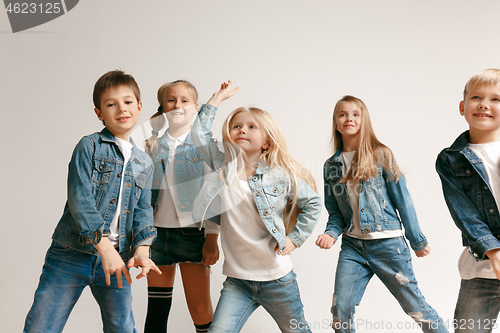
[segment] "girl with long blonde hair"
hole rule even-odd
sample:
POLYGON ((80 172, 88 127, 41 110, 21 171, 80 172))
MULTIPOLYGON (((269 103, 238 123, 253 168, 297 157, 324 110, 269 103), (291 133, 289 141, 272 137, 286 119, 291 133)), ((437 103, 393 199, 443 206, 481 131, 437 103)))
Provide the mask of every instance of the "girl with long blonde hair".
POLYGON ((310 332, 305 318, 291 258, 289 254, 303 243, 312 231, 321 211, 321 201, 315 190, 315 186, 311 174, 294 159, 288 151, 282 131, 270 114, 258 108, 238 108, 229 115, 223 125, 223 150, 212 138, 211 126, 220 103, 234 94, 238 89, 232 90, 231 81, 222 84, 221 89, 213 95, 207 104, 203 105, 193 126, 193 139, 205 161, 215 171, 208 176, 200 193, 195 202, 193 213, 194 220, 200 222, 209 216, 221 214, 221 241, 225 256, 222 274, 227 275, 209 332, 239 332, 251 314, 261 305, 273 317, 282 332, 310 332))
POLYGON ((372 276, 376 274, 398 301, 406 313, 421 325, 422 331, 437 333, 448 332, 442 320, 436 312, 425 300, 418 287, 411 262, 411 255, 401 229, 404 225, 404 233, 417 257, 424 257, 430 253, 430 248, 426 239, 420 229, 412 200, 406 186, 406 181, 399 169, 390 149, 379 141, 374 133, 366 105, 358 98, 347 95, 337 102, 333 115, 333 139, 335 154, 324 163, 325 203, 329 215, 325 233, 319 236, 316 243, 322 249, 330 249, 342 234, 342 245, 338 261, 333 299, 331 310, 333 317, 332 325, 336 332, 355 332, 354 313, 372 276))

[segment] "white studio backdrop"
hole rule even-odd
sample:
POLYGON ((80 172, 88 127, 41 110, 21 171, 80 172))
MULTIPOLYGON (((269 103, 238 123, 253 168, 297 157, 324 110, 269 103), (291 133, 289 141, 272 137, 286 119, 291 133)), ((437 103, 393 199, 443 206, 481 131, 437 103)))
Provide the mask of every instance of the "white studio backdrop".
MULTIPOLYGON (((20 332, 30 306, 53 230, 62 213, 66 197, 67 166, 73 149, 80 137, 102 129, 93 111, 92 91, 95 81, 107 71, 119 68, 135 76, 141 89, 144 108, 134 137, 141 137, 148 127, 147 121, 157 108, 156 91, 164 82, 187 78, 198 88, 201 102, 205 102, 223 81, 230 79, 241 88, 237 95, 222 104, 214 125, 214 133, 219 138, 222 123, 229 112, 241 105, 257 105, 270 112, 282 127, 292 154, 314 174, 320 191, 322 187, 322 164, 332 153, 330 145, 332 109, 336 101, 347 93, 364 100, 370 111, 375 131, 381 141, 391 148, 404 172, 418 213, 420 224, 432 247, 431 256, 413 261, 420 287, 427 300, 447 322, 451 322, 459 286, 457 260, 462 249, 459 230, 453 224, 442 196, 440 181, 434 169, 436 155, 468 127, 457 110, 465 82, 474 74, 485 68, 500 67, 497 16, 500 6, 497 0, 459 1, 358 0, 266 1, 193 0, 177 1, 82 0, 68 13, 43 25, 13 34, 6 12, 0 9, 0 72, 2 187, 0 202, 3 268, 0 274, 0 327, 3 332, 20 332)), ((314 332, 329 332, 331 298, 339 244, 327 251, 318 249, 313 242, 324 229, 328 216, 325 209, 314 232, 304 246, 292 254, 307 318, 314 332)), ((373 278, 355 316, 362 324, 358 332, 420 332, 377 278, 373 278)), ((87 289, 71 314, 65 332, 102 332, 99 308, 87 289)), ((170 332, 194 332, 178 274, 169 324, 170 332)), ((145 279, 133 282, 134 311, 137 331, 142 333, 147 303, 145 279)), ((278 328, 264 310, 257 310, 241 332, 277 332, 278 328)), ((221 273, 222 259, 212 269, 212 300, 215 308, 224 277, 221 273)))

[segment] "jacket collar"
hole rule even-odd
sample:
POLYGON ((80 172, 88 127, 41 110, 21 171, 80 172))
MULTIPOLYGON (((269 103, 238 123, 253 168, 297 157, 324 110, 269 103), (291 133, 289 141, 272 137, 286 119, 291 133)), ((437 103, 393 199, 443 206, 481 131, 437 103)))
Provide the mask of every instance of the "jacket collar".
MULTIPOLYGON (((99 133, 102 140, 102 141, 114 144, 115 146, 119 146, 116 143, 115 137, 106 127, 99 133)), ((130 138, 130 141, 133 145, 131 153, 131 158, 135 158, 136 159, 141 163, 145 163, 146 161, 141 155, 138 150, 132 138, 130 138)))
POLYGON ((328 162, 341 162, 340 157, 340 155, 342 151, 341 149, 338 149, 333 156, 328 159, 328 162))
MULTIPOLYGON (((167 142, 168 131, 169 130, 165 131, 164 135, 159 138, 159 144, 167 147, 170 148, 167 142)), ((188 144, 189 145, 194 145, 191 138, 191 132, 190 130, 183 144, 184 145, 188 144)))
POLYGON ((259 163, 257 168, 255 172, 255 174, 263 174, 267 172, 270 168, 270 166, 266 165, 263 160, 259 160, 259 163))
POLYGON ((460 135, 448 149, 448 150, 457 151, 461 151, 468 147, 469 146, 469 142, 470 136, 469 130, 467 130, 460 135))

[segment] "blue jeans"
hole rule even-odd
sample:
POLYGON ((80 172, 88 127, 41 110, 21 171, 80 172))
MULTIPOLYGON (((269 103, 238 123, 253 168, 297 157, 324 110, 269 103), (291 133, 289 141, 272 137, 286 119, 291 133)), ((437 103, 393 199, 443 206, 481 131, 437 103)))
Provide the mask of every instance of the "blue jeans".
POLYGON ((87 284, 91 289, 93 295, 100 307, 104 332, 130 333, 135 332, 132 310, 132 298, 130 286, 123 277, 124 282, 122 289, 117 288, 116 274, 111 275, 111 286, 106 285, 100 256, 80 252, 62 245, 54 241, 47 252, 38 287, 36 291, 33 304, 27 316, 23 332, 44 333, 53 333, 62 332, 70 313, 87 284))
POLYGON ((420 323, 424 332, 448 332, 442 320, 431 306, 425 300, 418 287, 411 262, 410 251, 406 242, 403 237, 398 237, 385 239, 363 240, 353 238, 343 235, 342 244, 337 267, 334 292, 331 311, 333 315, 333 327, 337 333, 355 332, 356 328, 354 320, 355 306, 359 305, 368 283, 373 275, 376 274, 398 301, 405 312, 416 321, 420 323))
POLYGON ((455 318, 454 323, 455 332, 466 333, 487 333, 492 332, 492 328, 497 327, 496 320, 500 310, 500 280, 493 279, 474 278, 474 279, 461 281, 461 286, 455 310, 455 318))
POLYGON ((217 305, 213 320, 208 332, 213 333, 229 332, 234 333, 240 331, 252 313, 261 305, 273 318, 282 332, 311 332, 304 317, 303 306, 301 300, 295 273, 292 271, 283 277, 276 280, 268 281, 256 281, 244 280, 228 277, 224 283, 220 298, 217 305))

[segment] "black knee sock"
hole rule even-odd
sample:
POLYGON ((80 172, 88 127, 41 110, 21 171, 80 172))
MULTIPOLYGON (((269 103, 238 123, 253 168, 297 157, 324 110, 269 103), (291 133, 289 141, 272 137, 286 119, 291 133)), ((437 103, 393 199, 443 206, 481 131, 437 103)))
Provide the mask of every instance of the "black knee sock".
POLYGON ((210 321, 209 323, 202 325, 197 325, 195 324, 196 329, 196 333, 204 333, 208 332, 208 328, 210 327, 211 323, 210 321))
POLYGON ((145 324, 144 333, 163 333, 167 332, 167 324, 169 313, 171 308, 173 289, 172 287, 165 288, 161 287, 148 287, 148 307, 146 320, 145 324))

